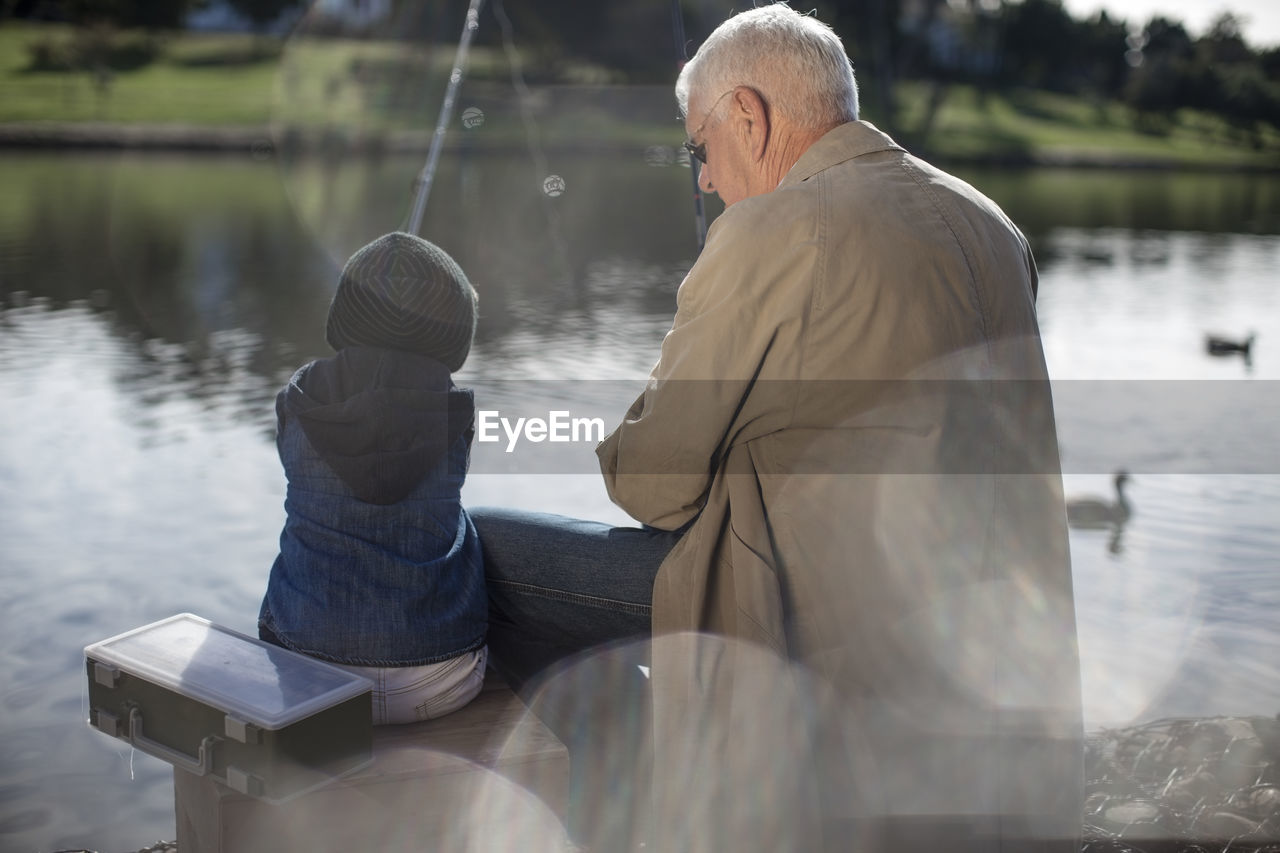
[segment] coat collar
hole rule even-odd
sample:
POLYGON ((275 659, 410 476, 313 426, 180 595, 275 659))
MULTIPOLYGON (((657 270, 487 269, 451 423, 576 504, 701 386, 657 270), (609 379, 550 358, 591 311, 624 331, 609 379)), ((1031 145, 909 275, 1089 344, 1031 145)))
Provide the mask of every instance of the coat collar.
POLYGON ((779 189, 800 183, 822 171, 850 159, 881 151, 904 151, 892 139, 869 122, 863 121, 852 121, 833 128, 805 151, 779 184, 779 189))

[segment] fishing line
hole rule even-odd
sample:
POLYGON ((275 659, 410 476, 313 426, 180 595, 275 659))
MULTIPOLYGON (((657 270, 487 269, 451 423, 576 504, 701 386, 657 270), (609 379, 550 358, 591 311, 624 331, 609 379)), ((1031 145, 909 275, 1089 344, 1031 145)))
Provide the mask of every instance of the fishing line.
MULTIPOLYGON (((470 47, 478 26, 483 0, 471 0, 426 162, 419 176, 413 205, 403 230, 416 235, 420 228, 459 87, 463 78, 470 47)), ((495 0, 493 7, 502 35, 502 40, 519 106, 529 152, 540 181, 550 177, 536 121, 531 108, 532 96, 524 76, 520 56, 515 44, 512 25, 501 0, 495 0)), ((699 185, 699 164, 694 157, 690 159, 697 245, 700 252, 705 243, 706 227, 703 198, 699 185)), ((672 0, 671 10, 678 69, 682 69, 687 60, 683 17, 678 0, 672 0)), ((563 261, 566 253, 558 213, 551 207, 548 213, 552 241, 563 261)))
MULTIPOLYGON (((699 254, 705 245, 707 227, 705 217, 703 196, 700 187, 700 171, 701 163, 694 157, 690 155, 689 162, 692 181, 693 199, 695 211, 695 229, 699 254)), ((679 0, 672 0, 671 6, 673 33, 678 72, 682 71, 688 59, 685 30, 679 0)))
MULTIPOLYGON (((513 86, 516 91, 526 142, 539 184, 550 176, 546 157, 540 142, 540 132, 532 109, 533 97, 523 74, 522 63, 514 38, 514 29, 505 9, 503 0, 494 0, 492 7, 494 14, 498 21, 513 86)), ((544 203, 547 208, 548 223, 550 238, 561 261, 568 267, 566 243, 564 239, 561 219, 550 198, 544 194, 544 203)))
POLYGON ((512 84, 516 91, 522 121, 525 131, 527 144, 537 172, 542 178, 547 175, 547 161, 539 140, 539 133, 536 120, 530 108, 532 101, 532 94, 523 75, 522 62, 515 44, 512 24, 505 10, 503 0, 494 0, 492 8, 500 27, 503 45, 511 75, 512 84))
POLYGON ((484 0, 471 0, 443 101, 426 163, 419 177, 417 190, 411 212, 403 230, 417 236, 436 171, 446 130, 451 117, 458 88, 462 80, 471 42, 478 27, 480 10, 484 0))

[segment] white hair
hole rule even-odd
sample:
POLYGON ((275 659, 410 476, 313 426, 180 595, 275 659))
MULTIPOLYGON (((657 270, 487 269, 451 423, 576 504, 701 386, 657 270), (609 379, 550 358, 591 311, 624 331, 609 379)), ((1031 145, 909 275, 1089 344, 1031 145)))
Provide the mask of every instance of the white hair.
POLYGON ((780 2, 736 14, 716 28, 682 70, 674 89, 682 116, 687 116, 691 91, 695 90, 710 100, 742 84, 756 90, 773 110, 805 130, 823 131, 858 118, 858 97, 852 66, 838 34, 811 15, 802 15, 780 2))

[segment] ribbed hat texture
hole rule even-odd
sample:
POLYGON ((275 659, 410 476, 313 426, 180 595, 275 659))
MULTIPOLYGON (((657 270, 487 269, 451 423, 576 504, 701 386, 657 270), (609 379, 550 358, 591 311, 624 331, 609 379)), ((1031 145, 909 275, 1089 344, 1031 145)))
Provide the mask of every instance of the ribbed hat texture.
POLYGON ((353 254, 343 269, 328 315, 325 338, 336 351, 351 346, 372 346, 413 352, 433 357, 454 372, 462 366, 470 350, 477 322, 477 295, 460 267, 444 250, 416 236, 400 231, 379 237, 353 254))

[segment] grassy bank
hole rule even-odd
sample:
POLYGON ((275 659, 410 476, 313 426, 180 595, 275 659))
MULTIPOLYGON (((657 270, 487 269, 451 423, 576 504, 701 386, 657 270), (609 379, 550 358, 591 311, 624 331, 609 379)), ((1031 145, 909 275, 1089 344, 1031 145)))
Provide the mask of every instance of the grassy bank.
MULTIPOLYGON (((189 33, 155 38, 138 33, 116 33, 96 40, 65 27, 10 24, 0 27, 0 124, 61 123, 107 133, 112 125, 208 128, 262 128, 271 123, 364 136, 408 132, 430 134, 453 62, 453 45, 426 46, 334 40, 292 40, 284 45, 243 35, 189 33)), ((1165 118, 1136 117, 1119 102, 1093 102, 1041 92, 981 93, 970 87, 946 87, 928 133, 921 133, 929 103, 940 93, 923 84, 905 83, 897 89, 901 112, 895 130, 913 148, 943 160, 988 160, 997 162, 1249 168, 1280 168, 1280 131, 1273 127, 1249 134, 1210 114, 1186 110, 1165 118)), ((523 111, 511 81, 507 58, 501 51, 475 47, 456 109, 472 106, 484 114, 484 140, 526 144, 533 133, 541 145, 675 145, 682 135, 670 94, 661 87, 536 86, 523 111)), ((870 110, 865 117, 883 126, 892 125, 870 110)))
MULTIPOLYGON (((984 94, 970 87, 948 87, 929 135, 911 140, 919 147, 951 159, 1032 160, 1039 163, 1168 164, 1208 167, 1280 167, 1280 130, 1267 126, 1252 134, 1233 127, 1217 115, 1184 109, 1169 117, 1134 116, 1129 108, 1117 101, 1089 101, 1082 98, 1035 91, 984 94)), ((902 102, 901 127, 907 131, 920 126, 932 92, 924 85, 906 84, 899 89, 902 102)))
POLYGON ((219 35, 148 38, 139 33, 114 33, 114 50, 97 69, 89 47, 68 28, 57 26, 25 26, 9 24, 0 28, 0 122, 42 121, 73 122, 165 123, 261 125, 270 117, 272 88, 277 64, 277 51, 255 50, 251 38, 219 35), (141 67, 128 67, 142 61, 151 50, 157 57, 141 67))

